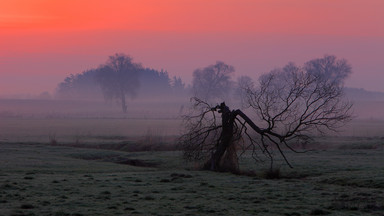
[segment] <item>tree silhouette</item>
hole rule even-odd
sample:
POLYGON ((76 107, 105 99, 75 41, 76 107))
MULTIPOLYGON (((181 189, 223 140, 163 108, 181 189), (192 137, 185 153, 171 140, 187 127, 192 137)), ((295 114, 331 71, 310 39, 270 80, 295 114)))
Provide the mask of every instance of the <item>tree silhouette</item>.
POLYGON ((106 99, 118 99, 121 103, 122 109, 125 114, 127 112, 126 97, 128 95, 134 98, 140 85, 139 78, 139 72, 143 69, 141 65, 132 61, 132 58, 124 54, 117 54, 108 57, 106 64, 100 66, 97 73, 96 78, 97 82, 100 84, 103 94, 106 99))
POLYGON ((326 55, 322 58, 314 59, 306 63, 304 67, 306 71, 314 76, 321 76, 322 79, 326 79, 330 81, 338 83, 342 83, 351 73, 351 67, 347 62, 345 59, 337 59, 335 56, 331 55, 326 55))
POLYGON ((151 98, 151 99, 170 94, 172 90, 171 91, 170 79, 168 74, 167 71, 162 70, 158 71, 153 69, 145 68, 146 69, 140 71, 140 81, 141 85, 140 90, 138 96, 147 98, 151 98))
POLYGON ((192 90, 195 97, 203 99, 204 101, 211 102, 211 100, 216 99, 224 100, 227 97, 232 85, 231 76, 235 71, 234 67, 226 64, 223 62, 219 61, 214 64, 202 69, 198 69, 193 72, 193 77, 192 90))
POLYGON ((343 60, 337 60, 335 57, 333 62, 329 64, 329 68, 337 68, 331 72, 336 76, 329 76, 329 70, 318 70, 314 72, 307 67, 314 61, 307 62, 304 67, 297 67, 291 62, 283 68, 274 70, 267 74, 261 76, 257 85, 243 86, 246 93, 246 103, 255 116, 253 120, 241 110, 231 110, 224 102, 217 106, 213 106, 201 99, 193 98, 194 108, 190 115, 185 116, 186 133, 179 140, 186 160, 204 161, 203 167, 208 170, 239 172, 238 157, 249 152, 256 161, 263 160, 262 155, 270 159, 270 168, 272 169, 276 151, 282 156, 287 164, 291 166, 283 151, 287 149, 297 152, 294 148, 294 144, 308 142, 315 132, 323 133, 328 130, 335 130, 351 119, 351 111, 352 104, 343 99, 343 81, 347 76, 341 75, 350 70, 350 66, 343 60))
MULTIPOLYGON (((104 70, 105 64, 96 69, 92 69, 76 74, 71 74, 58 84, 55 95, 57 98, 64 99, 98 100, 103 98, 103 92, 106 99, 113 99, 109 96, 111 91, 113 91, 118 86, 113 84, 113 83, 122 81, 116 73, 110 72, 111 68, 104 70), (104 87, 102 90, 101 85, 102 83, 104 87)), ((128 77, 129 79, 134 80, 139 79, 134 85, 140 84, 140 88, 137 88, 129 82, 124 82, 123 85, 130 85, 133 87, 133 91, 127 92, 127 95, 136 96, 143 99, 154 99, 164 97, 170 97, 174 96, 181 97, 185 97, 189 93, 180 77, 174 77, 171 79, 166 71, 147 68, 135 68, 138 72, 138 78, 136 72, 128 77)), ((113 97, 121 101, 121 96, 113 97)))
POLYGON ((89 99, 102 98, 102 95, 100 87, 96 81, 96 76, 97 72, 94 68, 75 75, 72 74, 65 78, 63 82, 59 83, 56 90, 56 97, 63 99, 89 99))

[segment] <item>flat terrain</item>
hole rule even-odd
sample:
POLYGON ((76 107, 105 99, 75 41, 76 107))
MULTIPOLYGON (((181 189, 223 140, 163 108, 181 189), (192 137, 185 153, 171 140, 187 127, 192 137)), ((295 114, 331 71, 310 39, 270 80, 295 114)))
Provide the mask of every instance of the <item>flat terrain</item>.
POLYGON ((344 149, 312 151, 305 154, 288 154, 295 168, 291 169, 281 166, 281 179, 263 179, 264 164, 252 164, 246 160, 242 161, 242 167, 255 169, 256 176, 238 176, 227 173, 217 173, 193 170, 193 164, 186 164, 181 160, 180 152, 127 152, 97 149, 88 149, 40 144, 32 144, 0 143, 0 215, 384 215, 384 183, 383 144, 374 149, 344 149))
POLYGON ((179 119, 160 119, 41 117, 16 117, 9 116, 0 118, 0 215, 263 215, 378 215, 384 216, 384 121, 358 120, 351 122, 339 136, 316 137, 313 143, 305 148, 315 150, 302 154, 288 153, 287 156, 295 169, 290 169, 279 158, 275 163, 280 170, 280 179, 266 179, 265 174, 269 163, 256 163, 248 158, 242 159, 240 165, 243 171, 253 174, 240 176, 228 173, 216 173, 198 170, 196 164, 183 162, 180 151, 166 151, 168 146, 173 147, 181 130, 179 119))

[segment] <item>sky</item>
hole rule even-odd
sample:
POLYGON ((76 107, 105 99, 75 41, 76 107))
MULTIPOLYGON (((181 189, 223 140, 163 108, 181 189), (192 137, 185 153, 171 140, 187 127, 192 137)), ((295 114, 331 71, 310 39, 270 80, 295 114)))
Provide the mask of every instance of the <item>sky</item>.
POLYGON ((142 63, 145 67, 167 70, 170 76, 180 76, 187 84, 191 82, 193 70, 213 64, 219 60, 235 67, 237 76, 247 75, 255 79, 275 68, 282 67, 289 62, 294 62, 299 65, 314 58, 319 58, 327 54, 346 59, 352 66, 353 72, 346 82, 346 86, 384 92, 384 70, 382 66, 384 58, 384 0, 193 0, 38 0, 0 0, 0 96, 7 95, 39 94, 45 91, 54 93, 57 84, 70 74, 76 74, 103 64, 109 56, 115 53, 124 53, 133 57, 134 61, 142 63))

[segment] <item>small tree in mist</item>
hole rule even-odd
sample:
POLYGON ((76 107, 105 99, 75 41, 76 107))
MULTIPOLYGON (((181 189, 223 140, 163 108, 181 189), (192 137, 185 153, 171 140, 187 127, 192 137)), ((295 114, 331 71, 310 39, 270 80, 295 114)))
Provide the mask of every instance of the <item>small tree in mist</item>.
POLYGON ((216 64, 208 66, 202 69, 198 69, 193 72, 193 76, 192 89, 194 96, 203 100, 207 102, 211 102, 211 100, 218 99, 223 100, 227 97, 232 85, 231 76, 235 71, 234 67, 226 64, 224 62, 218 61, 216 64))
POLYGON ((106 99, 118 99, 121 103, 122 109, 125 114, 127 112, 126 97, 128 95, 134 98, 140 85, 139 78, 139 72, 143 69, 141 65, 132 61, 132 58, 124 54, 117 54, 108 57, 106 64, 100 66, 97 73, 96 78, 97 82, 100 84, 103 94, 106 99))
POLYGON ((344 80, 351 74, 351 67, 345 59, 337 59, 335 56, 331 55, 326 55, 322 58, 320 58, 314 59, 306 63, 305 62, 304 68, 308 73, 313 75, 329 82, 335 82, 335 84, 343 84, 344 80))
POLYGON ((307 62, 302 68, 290 63, 283 68, 274 70, 260 77, 257 84, 253 86, 251 82, 244 86, 244 101, 255 117, 251 118, 239 109, 231 110, 224 102, 216 106, 212 106, 208 103, 198 98, 193 98, 194 104, 192 113, 185 117, 186 133, 179 139, 185 159, 190 160, 202 161, 205 169, 217 171, 227 171, 238 172, 238 157, 248 152, 257 161, 263 161, 264 156, 269 159, 271 171, 272 170, 275 153, 280 154, 291 168, 291 165, 283 152, 287 149, 296 152, 293 144, 307 142, 315 132, 323 133, 328 130, 335 130, 351 119, 351 104, 343 99, 343 82, 350 73, 351 68, 344 59, 340 60, 333 56, 324 56, 326 57, 307 62))

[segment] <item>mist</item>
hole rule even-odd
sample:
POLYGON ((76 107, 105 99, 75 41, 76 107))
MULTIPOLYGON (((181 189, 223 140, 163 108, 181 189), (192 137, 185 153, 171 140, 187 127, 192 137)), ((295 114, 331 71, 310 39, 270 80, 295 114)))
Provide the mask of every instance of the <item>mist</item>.
MULTIPOLYGON (((8 120, 44 119, 48 121, 43 124, 52 124, 56 121, 68 120, 66 124, 72 120, 71 124, 75 128, 79 125, 82 131, 92 131, 92 128, 86 129, 81 126, 84 119, 96 119, 103 120, 118 121, 123 120, 128 122, 134 120, 142 120, 143 124, 129 126, 114 130, 121 132, 127 136, 134 136, 143 135, 150 131, 160 131, 164 134, 175 136, 180 135, 181 129, 182 117, 189 112, 192 106, 190 99, 197 91, 200 98, 214 99, 210 101, 212 105, 218 104, 224 101, 234 109, 242 108, 243 99, 241 87, 256 80, 247 76, 243 76, 232 66, 219 61, 215 65, 201 66, 192 73, 199 73, 212 70, 216 67, 231 68, 224 86, 220 86, 216 89, 197 85, 187 85, 183 79, 175 76, 171 77, 166 69, 158 70, 147 67, 139 68, 137 84, 131 94, 125 95, 127 112, 123 112, 121 108, 121 101, 119 97, 108 97, 97 80, 98 72, 103 66, 97 66, 82 72, 72 74, 64 78, 57 84, 53 94, 46 91, 34 96, 16 95, 0 99, 0 114, 2 131, 6 131, 8 120), (166 125, 169 120, 173 121, 169 129, 166 125), (158 124, 160 120, 164 120, 164 125, 158 124), (152 124, 152 120, 158 123, 152 124)), ((353 103, 353 111, 354 119, 341 134, 357 136, 367 132, 356 133, 356 122, 363 122, 367 123, 371 121, 384 122, 384 93, 368 91, 363 89, 351 88, 345 88, 345 98, 353 103)), ((49 132, 58 134, 63 130, 58 128, 49 132)), ((254 114, 252 109, 244 109, 250 115, 254 114)), ((370 133, 374 135, 380 135, 380 131, 370 133)), ((215 81, 210 80, 208 86, 215 81)), ((7 139, 3 133, 2 139, 7 139)), ((204 76, 198 79, 205 79, 204 76)))

